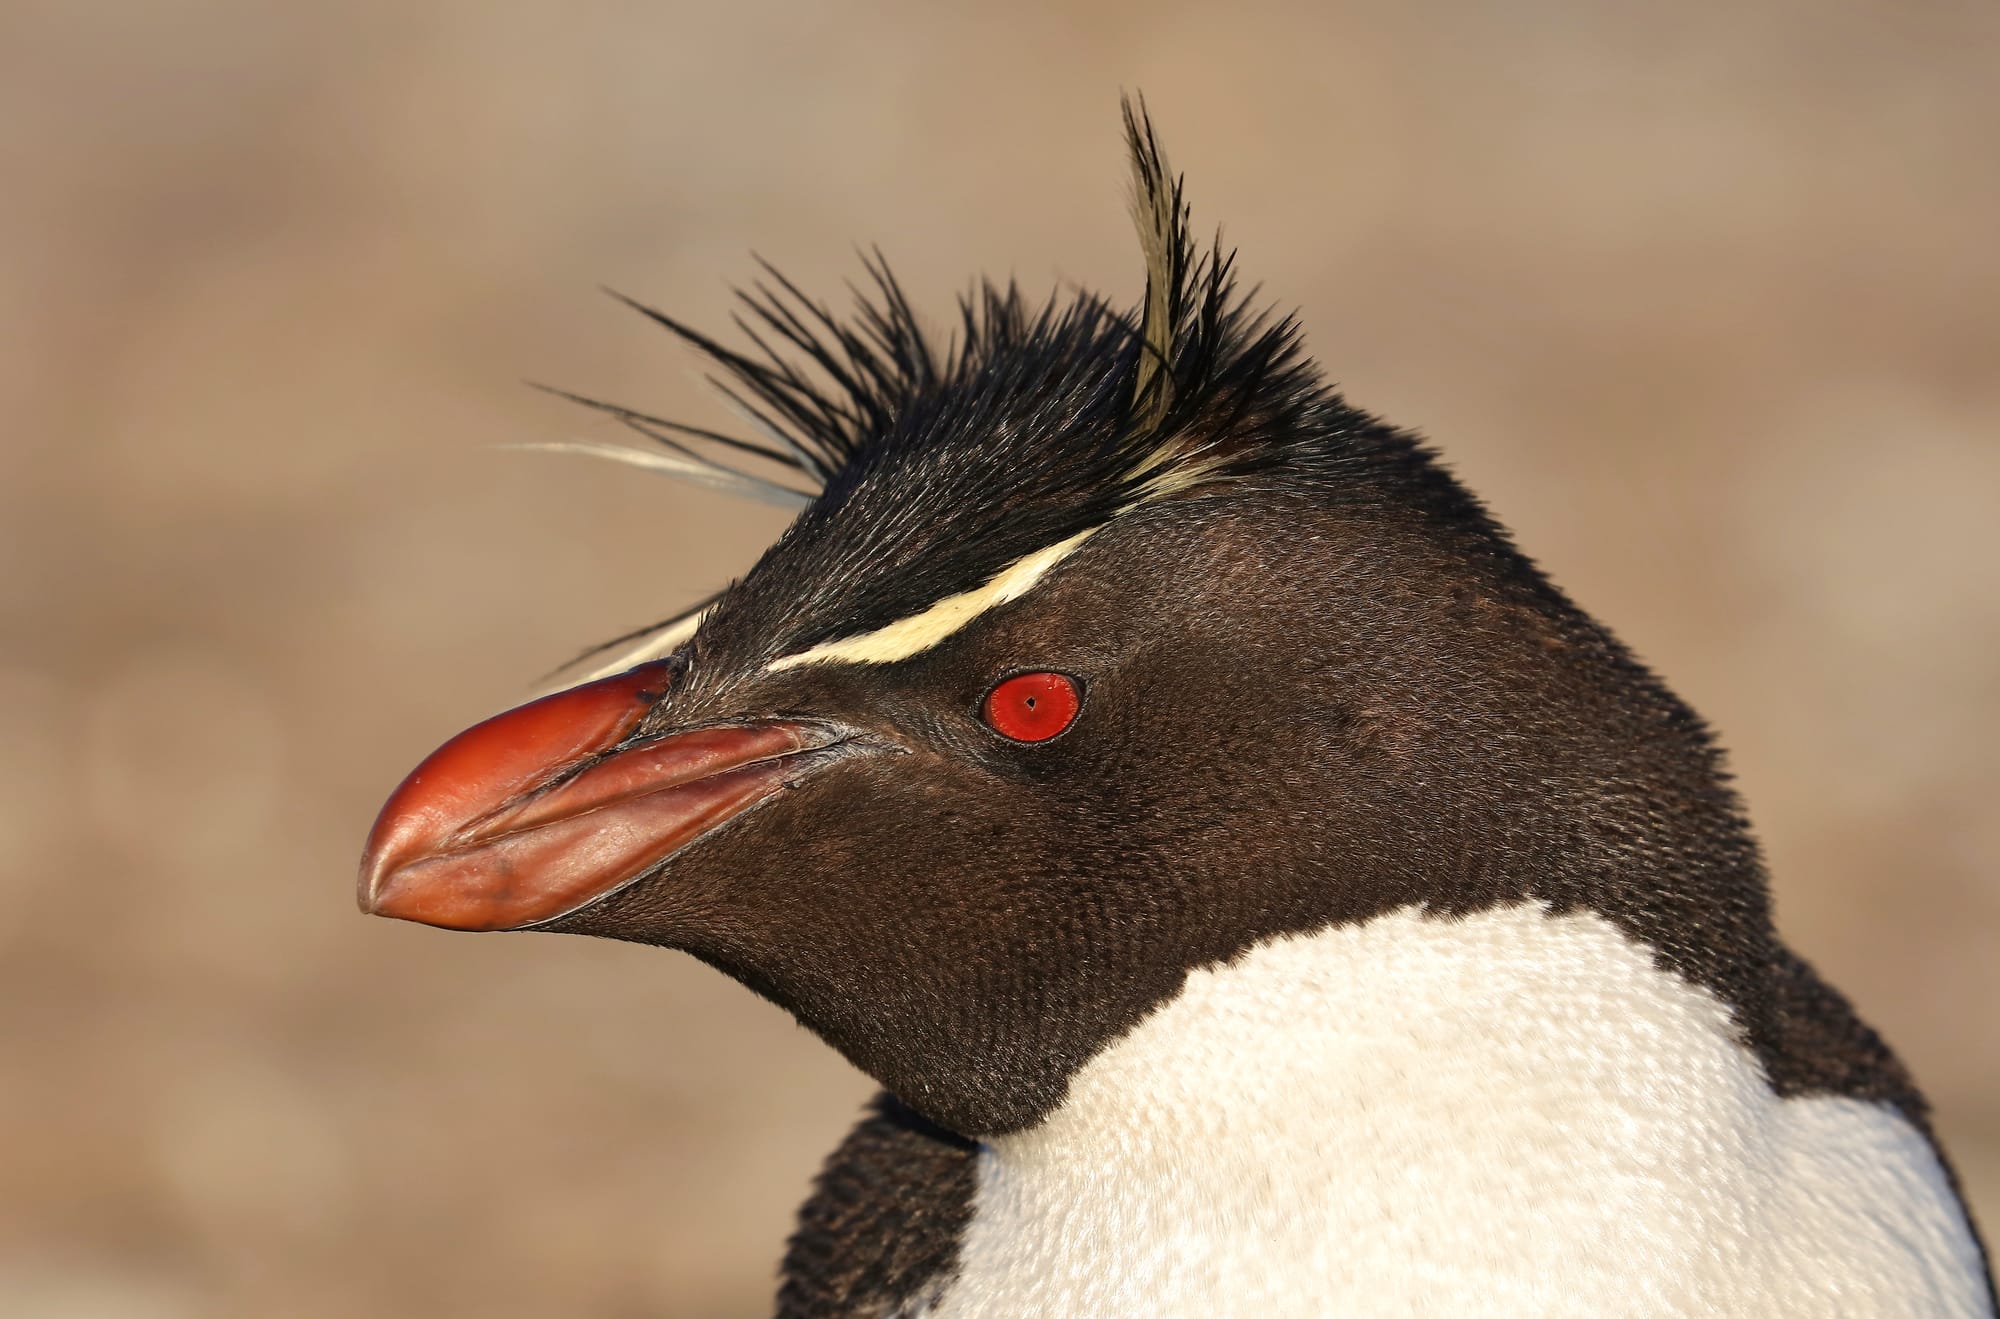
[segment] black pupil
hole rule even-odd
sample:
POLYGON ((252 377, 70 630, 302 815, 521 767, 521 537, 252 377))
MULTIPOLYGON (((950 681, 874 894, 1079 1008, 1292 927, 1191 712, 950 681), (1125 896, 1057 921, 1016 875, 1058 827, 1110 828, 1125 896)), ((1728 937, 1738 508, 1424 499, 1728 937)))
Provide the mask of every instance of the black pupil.
POLYGON ((1037 701, 1035 696, 1030 695, 1025 698, 1025 704, 1027 708, 1031 710, 1035 708, 1037 701))

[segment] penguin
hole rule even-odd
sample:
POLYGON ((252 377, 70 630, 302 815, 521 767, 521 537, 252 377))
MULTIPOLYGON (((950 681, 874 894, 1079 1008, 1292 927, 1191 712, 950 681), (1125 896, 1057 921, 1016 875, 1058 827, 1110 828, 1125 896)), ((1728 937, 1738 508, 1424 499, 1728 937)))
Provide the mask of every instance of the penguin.
POLYGON ((798 510, 789 527, 740 581, 642 636, 586 681, 480 724, 444 744, 392 793, 367 841, 359 887, 364 911, 458 930, 540 930, 614 938, 689 952, 786 1009, 883 1088, 820 1174, 781 1263, 779 1316, 1994 1316, 1991 1265, 1918 1088, 1886 1043, 1776 933, 1764 865, 1710 729, 1625 647, 1551 582, 1425 443, 1346 402, 1307 354, 1298 324, 1239 288, 1233 252, 1191 240, 1189 208, 1140 103, 1124 116, 1146 286, 1133 309, 1083 291, 1032 302, 1011 284, 968 295, 948 340, 928 333, 879 253, 849 315, 814 301, 773 268, 745 293, 742 348, 631 304, 708 359, 750 431, 734 436, 582 398, 645 440, 609 457, 798 510))

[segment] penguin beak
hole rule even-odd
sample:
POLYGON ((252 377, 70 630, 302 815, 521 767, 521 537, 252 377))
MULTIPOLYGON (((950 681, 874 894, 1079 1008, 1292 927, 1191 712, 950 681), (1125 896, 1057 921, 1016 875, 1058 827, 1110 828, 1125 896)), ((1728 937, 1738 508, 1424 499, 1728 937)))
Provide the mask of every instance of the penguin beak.
POLYGON ((393 791, 371 831, 361 863, 357 897, 364 912, 465 931, 515 929, 557 919, 620 889, 678 850, 799 780, 819 758, 804 754, 842 742, 838 732, 783 720, 697 728, 656 737, 633 737, 647 712, 666 694, 672 667, 659 661, 531 702, 466 730, 432 753, 393 791))

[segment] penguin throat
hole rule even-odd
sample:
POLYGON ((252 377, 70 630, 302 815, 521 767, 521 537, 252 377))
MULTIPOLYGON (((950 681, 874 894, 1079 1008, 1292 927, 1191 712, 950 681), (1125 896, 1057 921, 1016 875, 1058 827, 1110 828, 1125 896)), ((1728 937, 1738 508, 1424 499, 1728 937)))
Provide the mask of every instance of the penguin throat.
POLYGON ((1191 972, 1180 994, 1077 1072, 1065 1102, 1042 1124, 983 1146, 974 1209, 953 1283, 914 1313, 945 1316, 1009 1313, 1156 1315, 1379 1313, 1551 1314, 1838 1313, 1838 1298, 1914 1297, 1912 1314, 1982 1314, 1976 1249, 1931 1146, 1891 1108, 1840 1097, 1778 1098, 1718 999, 1672 975, 1606 920, 1521 904, 1447 920, 1406 908, 1363 924, 1270 940, 1229 963, 1191 972))

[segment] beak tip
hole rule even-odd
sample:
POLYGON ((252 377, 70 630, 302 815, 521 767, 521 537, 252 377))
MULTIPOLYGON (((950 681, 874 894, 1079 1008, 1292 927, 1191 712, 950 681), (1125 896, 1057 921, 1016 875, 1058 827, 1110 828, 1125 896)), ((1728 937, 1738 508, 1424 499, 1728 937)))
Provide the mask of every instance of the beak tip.
POLYGON ((385 910, 385 901, 391 888, 394 867, 384 863, 384 858, 378 850, 372 848, 363 856, 359 869, 355 890, 356 906, 363 915, 382 916, 393 914, 385 910))
POLYGON ((436 832, 435 828, 424 828, 425 820, 421 814, 410 812, 402 801, 420 775, 413 774, 382 809, 370 831, 358 865, 355 892, 357 907, 365 915, 394 915, 385 908, 396 887, 396 877, 414 853, 421 855, 422 847, 436 832))

